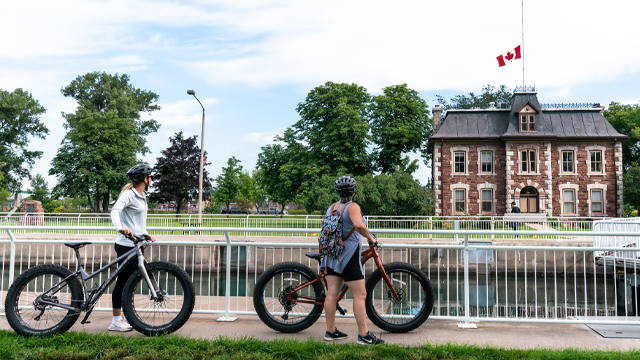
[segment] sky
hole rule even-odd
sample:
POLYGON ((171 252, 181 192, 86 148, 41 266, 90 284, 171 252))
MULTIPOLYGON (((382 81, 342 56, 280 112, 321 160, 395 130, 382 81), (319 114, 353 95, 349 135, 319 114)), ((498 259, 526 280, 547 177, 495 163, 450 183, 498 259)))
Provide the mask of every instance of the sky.
MULTIPOLYGON (((188 136, 201 136, 202 108, 186 91, 193 89, 205 108, 204 148, 209 154, 207 171, 215 178, 232 155, 248 170, 253 170, 262 147, 273 142, 273 138, 300 119, 295 109, 311 89, 328 81, 354 83, 365 87, 373 95, 380 94, 385 86, 407 83, 433 108, 437 94, 449 98, 457 94, 480 93, 483 85, 523 85, 530 85, 535 85, 541 103, 580 102, 637 104, 640 100, 640 47, 636 46, 640 33, 636 18, 640 10, 640 1, 546 0, 522 0, 380 1, 257 1, 160 1, 101 1, 79 0, 37 1, 23 0, 0 3, 0 88, 10 91, 23 87, 48 110, 40 119, 51 131, 45 140, 32 139, 28 149, 45 151, 31 172, 43 174, 51 189, 58 181, 47 172, 65 134, 61 113, 74 112, 77 105, 73 98, 65 98, 59 90, 78 76, 94 71, 129 75, 132 86, 158 94, 161 110, 141 117, 156 119, 162 127, 146 138, 151 152, 140 158, 153 166, 173 135, 181 130, 188 136), (495 57, 523 43, 524 59, 500 68, 495 57), (522 35, 524 11, 524 45, 522 35)), ((424 185, 430 176, 430 169, 423 163, 414 175, 424 185)), ((24 190, 30 182, 23 180, 24 190)))

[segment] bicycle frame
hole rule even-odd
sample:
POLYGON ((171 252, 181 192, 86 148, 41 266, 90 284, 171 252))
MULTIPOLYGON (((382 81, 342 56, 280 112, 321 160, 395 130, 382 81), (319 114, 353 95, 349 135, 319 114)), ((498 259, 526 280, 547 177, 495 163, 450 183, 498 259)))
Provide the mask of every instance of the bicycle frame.
MULTIPOLYGON (((376 245, 371 246, 366 250, 362 251, 361 262, 363 266, 372 257, 377 268, 382 273, 382 277, 391 291, 392 295, 397 301, 402 300, 392 285, 391 281, 387 274, 376 250, 377 243, 376 245)), ((296 293, 300 290, 318 281, 324 281, 325 288, 329 288, 326 279, 327 273, 323 270, 321 270, 319 275, 315 280, 307 281, 295 287, 291 292, 288 298, 289 301, 324 306, 324 299, 320 300, 306 296, 298 295, 296 299, 291 298, 291 294, 296 293)), ((337 303, 344 298, 348 289, 347 285, 344 283, 337 299, 337 303)))
MULTIPOLYGON (((146 260, 143 255, 142 251, 148 244, 145 240, 136 244, 134 248, 91 274, 87 273, 82 265, 79 249, 74 248, 79 267, 76 271, 53 286, 44 293, 52 295, 62 289, 50 292, 68 279, 72 277, 80 275, 83 287, 85 299, 79 308, 56 303, 37 298, 36 302, 77 312, 88 311, 90 312, 95 304, 126 266, 136 258, 138 259, 138 266, 144 277, 154 298, 157 296, 157 292, 158 286, 150 279, 145 267, 146 260), (122 260, 122 262, 115 270, 112 274, 100 287, 88 289, 87 281, 98 275, 102 272, 122 260)), ((86 321, 86 316, 83 321, 86 321)))

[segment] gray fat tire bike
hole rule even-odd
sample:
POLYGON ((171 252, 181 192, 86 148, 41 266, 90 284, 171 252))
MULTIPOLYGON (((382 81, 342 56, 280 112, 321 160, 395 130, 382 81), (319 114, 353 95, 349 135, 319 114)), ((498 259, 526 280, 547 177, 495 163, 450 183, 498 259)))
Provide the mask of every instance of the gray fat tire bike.
POLYGON ((195 290, 189 275, 181 268, 173 263, 162 261, 147 263, 142 250, 151 243, 149 237, 131 237, 135 245, 133 249, 91 274, 87 273, 83 268, 79 250, 92 242, 64 243, 74 250, 77 258, 78 269, 74 272, 60 265, 46 264, 35 266, 20 275, 9 288, 5 303, 5 309, 7 320, 16 333, 25 336, 45 336, 65 332, 73 326, 82 312, 87 312, 81 324, 89 323, 88 318, 98 300, 127 265, 134 261, 138 262, 138 268, 127 281, 123 290, 122 309, 125 317, 133 328, 147 336, 172 333, 184 325, 193 311, 195 300, 195 290), (99 287, 97 283, 90 289, 86 282, 120 261, 121 262, 111 276, 99 287))

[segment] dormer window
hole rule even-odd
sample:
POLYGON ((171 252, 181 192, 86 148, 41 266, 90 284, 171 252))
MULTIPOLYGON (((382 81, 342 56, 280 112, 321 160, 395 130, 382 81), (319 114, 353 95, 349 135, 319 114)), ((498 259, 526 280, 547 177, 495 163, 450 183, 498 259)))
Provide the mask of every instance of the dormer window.
POLYGON ((519 126, 520 132, 537 132, 537 114, 535 110, 530 106, 525 106, 519 113, 519 126))

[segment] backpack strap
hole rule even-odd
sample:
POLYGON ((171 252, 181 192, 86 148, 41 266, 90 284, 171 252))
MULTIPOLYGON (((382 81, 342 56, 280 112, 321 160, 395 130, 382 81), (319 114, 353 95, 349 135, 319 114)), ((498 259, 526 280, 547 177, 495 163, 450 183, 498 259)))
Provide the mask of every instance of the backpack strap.
MULTIPOLYGON (((342 210, 340 216, 342 219, 342 217, 344 213, 347 209, 353 202, 350 202, 346 204, 342 210)), ((354 226, 343 240, 347 240, 355 231, 355 226, 354 226)))

